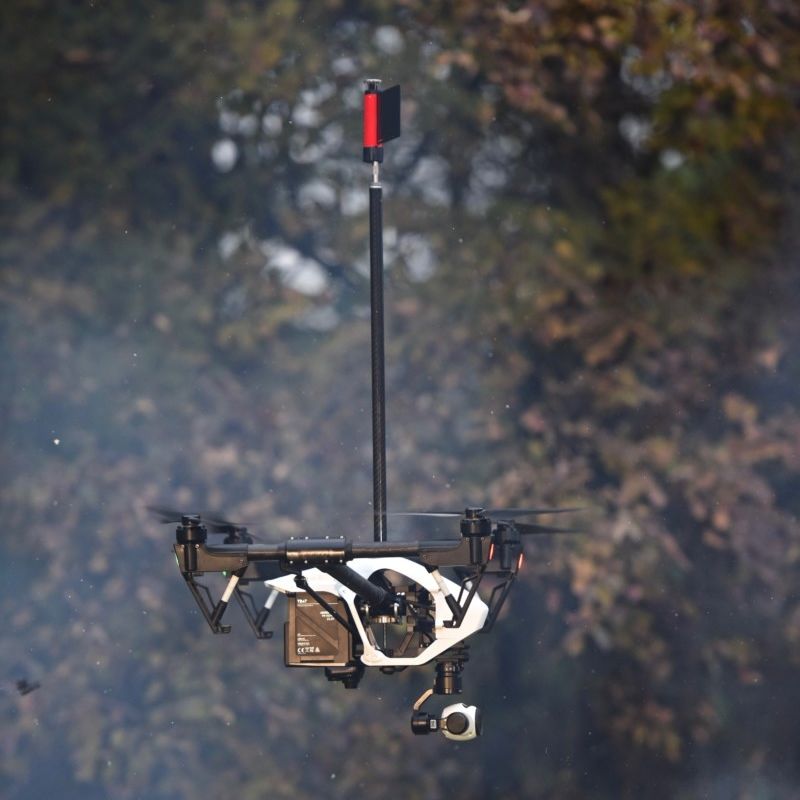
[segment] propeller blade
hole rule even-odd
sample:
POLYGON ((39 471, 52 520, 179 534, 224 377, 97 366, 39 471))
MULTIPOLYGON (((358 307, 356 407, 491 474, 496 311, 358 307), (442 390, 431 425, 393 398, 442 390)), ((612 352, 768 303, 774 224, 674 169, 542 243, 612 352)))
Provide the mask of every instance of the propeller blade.
POLYGON ((440 518, 458 518, 463 517, 463 512, 452 512, 448 511, 436 512, 414 511, 398 511, 394 512, 388 512, 388 515, 393 516, 410 516, 417 517, 440 518))
POLYGON ((530 523, 512 523, 514 527, 520 534, 527 535, 552 534, 563 534, 584 533, 581 529, 554 527, 556 526, 547 526, 530 523))
POLYGON ((210 515, 202 514, 201 519, 209 532, 228 533, 247 530, 247 526, 229 521, 223 518, 210 515))
POLYGON ((199 516, 195 514, 186 514, 183 512, 172 509, 156 506, 147 506, 147 510, 156 515, 162 524, 177 523, 181 523, 183 516, 199 516))
POLYGON ((580 507, 563 507, 553 508, 541 507, 539 508, 497 508, 485 509, 484 513, 491 517, 503 517, 508 516, 512 517, 521 516, 548 515, 548 514, 569 513, 585 510, 580 507))
MULTIPOLYGON (((539 508, 493 508, 483 509, 483 514, 488 517, 509 517, 543 515, 574 512, 584 510, 578 507, 549 508, 541 507, 539 508)), ((464 511, 440 510, 438 511, 403 511, 387 512, 393 516, 406 516, 440 518, 464 518, 464 511)))
POLYGON ((264 542, 265 540, 249 532, 247 525, 231 522, 215 512, 187 514, 173 509, 155 506, 148 506, 147 509, 159 517, 160 522, 164 524, 174 523, 180 524, 185 516, 196 517, 206 528, 209 533, 221 533, 231 535, 241 535, 243 539, 250 538, 264 542))
POLYGON ((229 535, 240 536, 244 539, 250 538, 262 542, 266 543, 266 540, 257 536, 249 531, 249 524, 245 524, 232 522, 219 515, 209 513, 208 515, 203 514, 202 519, 209 532, 220 533, 224 533, 229 535))

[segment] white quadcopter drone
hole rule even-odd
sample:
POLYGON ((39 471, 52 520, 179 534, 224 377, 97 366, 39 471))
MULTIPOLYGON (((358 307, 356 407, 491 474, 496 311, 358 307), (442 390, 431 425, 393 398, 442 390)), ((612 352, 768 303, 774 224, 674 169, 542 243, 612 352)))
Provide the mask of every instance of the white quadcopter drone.
POLYGON ((371 279, 373 477, 374 542, 361 542, 332 537, 292 538, 279 544, 257 544, 246 528, 213 515, 189 514, 153 507, 164 523, 177 522, 175 554, 183 577, 213 633, 228 633, 231 627, 221 623, 231 597, 235 597, 257 639, 269 639, 274 634, 264 628, 279 595, 287 597, 287 620, 284 627, 284 652, 286 667, 322 667, 328 679, 356 689, 368 666, 387 674, 434 662, 435 682, 414 703, 410 729, 420 735, 439 730, 448 740, 467 741, 481 734, 480 709, 460 703, 449 705, 438 714, 425 713, 421 706, 434 694, 449 696, 462 693, 461 674, 468 659, 467 637, 491 629, 523 562, 521 535, 573 532, 569 529, 516 521, 517 517, 573 511, 578 509, 518 508, 492 509, 469 507, 462 511, 397 512, 405 516, 460 518, 460 538, 408 542, 387 542, 383 297, 382 188, 378 178, 384 143, 400 136, 400 87, 381 91, 378 80, 368 80, 364 96, 363 159, 374 167, 370 190, 370 243, 371 279), (215 603, 207 587, 195 580, 205 573, 221 573, 229 579, 220 600, 215 603), (244 587, 262 581, 269 593, 260 609, 244 587), (496 579, 486 602, 477 593, 487 575, 496 579), (208 534, 226 534, 222 543, 209 543, 208 534), (443 576, 441 569, 452 569, 456 580, 443 576))

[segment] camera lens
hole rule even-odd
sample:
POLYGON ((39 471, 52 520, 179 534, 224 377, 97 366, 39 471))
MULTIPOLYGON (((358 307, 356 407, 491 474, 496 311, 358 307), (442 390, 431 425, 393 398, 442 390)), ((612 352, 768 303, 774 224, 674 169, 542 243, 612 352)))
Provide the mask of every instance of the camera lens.
POLYGON ((469 726, 469 719, 463 712, 454 712, 448 716, 445 723, 447 731, 456 735, 460 735, 466 732, 469 726))

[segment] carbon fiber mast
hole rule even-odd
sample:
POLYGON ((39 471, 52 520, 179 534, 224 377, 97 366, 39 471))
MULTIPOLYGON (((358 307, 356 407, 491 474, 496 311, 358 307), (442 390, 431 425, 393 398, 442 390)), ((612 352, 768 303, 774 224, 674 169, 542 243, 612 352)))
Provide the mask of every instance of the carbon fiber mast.
POLYGON ((372 164, 372 180, 369 189, 371 321, 372 412, 373 462, 373 496, 374 540, 379 543, 387 540, 386 487, 385 381, 384 318, 383 293, 383 244, 382 187, 380 181, 380 164, 383 160, 383 143, 400 136, 400 85, 384 90, 380 89, 380 79, 367 79, 364 93, 363 116, 363 161, 372 164))

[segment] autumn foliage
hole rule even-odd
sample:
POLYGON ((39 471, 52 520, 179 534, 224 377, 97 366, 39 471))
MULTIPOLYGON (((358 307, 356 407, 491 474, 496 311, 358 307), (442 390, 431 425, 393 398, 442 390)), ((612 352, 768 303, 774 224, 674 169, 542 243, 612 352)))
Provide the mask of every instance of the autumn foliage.
POLYGON ((0 250, 3 560, 0 570, 0 675, 41 678, 42 689, 22 699, 0 694, 0 777, 10 797, 223 797, 234 783, 241 797, 376 797, 467 797, 792 797, 796 795, 800 650, 800 448, 797 251, 800 12, 792 2, 490 2, 282 2, 179 2, 142 10, 125 3, 6 3, 2 11, 7 112, 0 132, 3 212, 0 250), (358 140, 360 79, 377 73, 404 86, 404 135, 386 161, 389 495, 393 507, 541 502, 584 505, 587 536, 532 543, 522 584, 492 636, 475 641, 464 694, 487 710, 487 735, 469 750, 410 740, 406 709, 428 675, 372 676, 357 695, 282 667, 280 648, 249 640, 242 623, 229 638, 207 636, 171 562, 170 534, 145 516, 147 503, 224 509, 275 538, 310 531, 369 536, 370 477, 365 187, 358 140))

